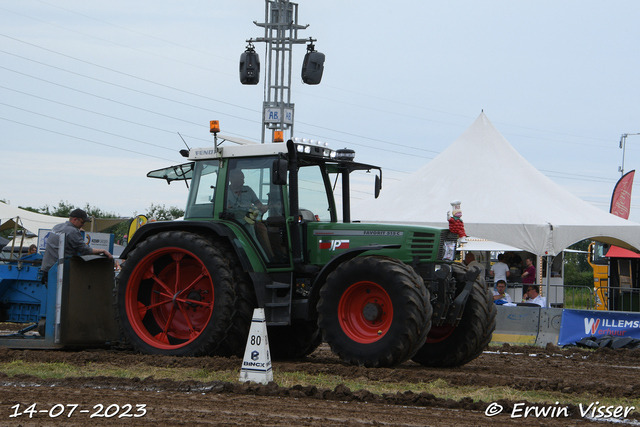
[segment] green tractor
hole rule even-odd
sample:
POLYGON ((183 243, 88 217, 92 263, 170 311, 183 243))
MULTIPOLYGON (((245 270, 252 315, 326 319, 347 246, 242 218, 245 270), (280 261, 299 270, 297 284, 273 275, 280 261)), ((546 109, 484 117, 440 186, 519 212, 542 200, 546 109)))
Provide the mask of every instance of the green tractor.
POLYGON ((243 357, 254 308, 264 308, 272 358, 301 358, 313 352, 324 340, 344 362, 365 367, 391 367, 410 359, 426 366, 459 366, 477 357, 491 340, 496 314, 492 296, 479 272, 454 261, 457 235, 445 229, 350 222, 350 174, 358 170, 375 174, 374 195, 380 194, 382 172, 379 167, 355 162, 353 150, 337 150, 295 139, 284 143, 233 145, 181 151, 190 162, 151 172, 147 176, 172 181, 191 180, 184 220, 148 223, 137 231, 122 255, 124 262, 115 287, 115 305, 123 336, 134 349, 142 353, 184 356, 213 355, 243 357), (334 188, 340 181, 342 218, 339 223, 334 188))

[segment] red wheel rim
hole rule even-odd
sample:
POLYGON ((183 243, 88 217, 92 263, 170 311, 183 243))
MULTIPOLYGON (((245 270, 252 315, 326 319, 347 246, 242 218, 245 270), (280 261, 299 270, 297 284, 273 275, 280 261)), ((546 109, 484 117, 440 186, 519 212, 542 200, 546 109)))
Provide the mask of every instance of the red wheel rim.
POLYGON ((353 284, 345 291, 339 302, 338 313, 340 325, 345 334, 351 339, 359 343, 366 344, 376 342, 388 332, 393 320, 393 305, 387 292, 377 283, 366 281, 362 281, 353 284))
POLYGON ((151 252, 139 262, 131 274, 125 295, 126 314, 135 334, 148 344, 158 349, 169 350, 183 347, 198 338, 209 323, 213 312, 214 294, 213 282, 203 263, 190 252, 180 248, 168 247, 151 252))
POLYGON ((438 326, 432 326, 427 336, 426 343, 435 343, 443 341, 451 335, 455 329, 455 326, 450 324, 446 324, 438 326))

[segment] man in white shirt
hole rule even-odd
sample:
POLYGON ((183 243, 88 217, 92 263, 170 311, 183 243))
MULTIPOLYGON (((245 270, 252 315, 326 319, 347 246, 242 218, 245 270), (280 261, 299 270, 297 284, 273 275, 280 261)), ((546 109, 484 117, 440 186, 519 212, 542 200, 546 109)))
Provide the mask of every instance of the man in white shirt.
POLYGON ((492 265, 490 272, 489 270, 489 275, 494 278, 494 283, 498 284, 498 281, 502 280, 507 282, 507 277, 509 277, 510 273, 508 265, 504 261, 505 257, 504 254, 498 254, 498 262, 492 265))
POLYGON ((524 297, 523 302, 535 304, 539 305, 542 307, 546 307, 546 298, 539 295, 539 286, 530 284, 527 286, 527 290, 524 297))
POLYGON ((506 301, 504 302, 506 303, 512 303, 512 299, 510 295, 506 292, 506 282, 503 280, 499 280, 496 285, 496 289, 494 290, 493 295, 494 302, 498 300, 506 301))

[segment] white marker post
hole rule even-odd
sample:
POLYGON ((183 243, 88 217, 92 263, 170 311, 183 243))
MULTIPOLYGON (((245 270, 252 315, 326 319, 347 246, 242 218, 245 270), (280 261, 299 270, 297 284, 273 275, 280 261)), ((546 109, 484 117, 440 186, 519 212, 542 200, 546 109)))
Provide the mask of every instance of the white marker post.
POLYGON ((254 311, 250 331, 247 342, 239 380, 241 382, 253 381, 257 383, 266 384, 273 380, 273 375, 268 340, 266 322, 265 316, 263 308, 256 308, 254 311))

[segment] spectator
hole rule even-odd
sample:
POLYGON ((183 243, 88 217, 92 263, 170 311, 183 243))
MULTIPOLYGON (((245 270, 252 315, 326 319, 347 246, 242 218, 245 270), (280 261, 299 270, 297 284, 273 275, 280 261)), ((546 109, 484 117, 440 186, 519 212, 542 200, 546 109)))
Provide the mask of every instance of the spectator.
POLYGON ((489 270, 489 275, 494 278, 494 283, 498 283, 501 280, 507 283, 507 278, 510 275, 509 266, 504 262, 505 258, 504 254, 498 254, 498 261, 492 266, 490 272, 489 270))
POLYGON ((526 258, 525 262, 527 267, 525 271, 521 276, 523 285, 524 284, 531 284, 535 283, 536 275, 535 267, 533 266, 533 262, 531 258, 526 258))
POLYGON ((471 269, 475 267, 479 268, 481 271, 479 277, 485 278, 485 268, 482 264, 475 260, 475 255, 468 251, 465 257, 465 264, 471 269))
POLYGON ((31 255, 37 253, 37 246, 34 244, 32 244, 29 246, 28 255, 31 255))
POLYGON ((536 304, 542 307, 546 307, 546 298, 539 295, 539 285, 528 285, 525 294, 523 298, 523 302, 527 303, 536 304))
POLYGON ((507 283, 503 280, 499 280, 496 285, 496 288, 493 293, 493 299, 497 304, 512 303, 512 299, 510 295, 506 291, 507 283), (497 303, 497 301, 504 301, 504 303, 497 303))

